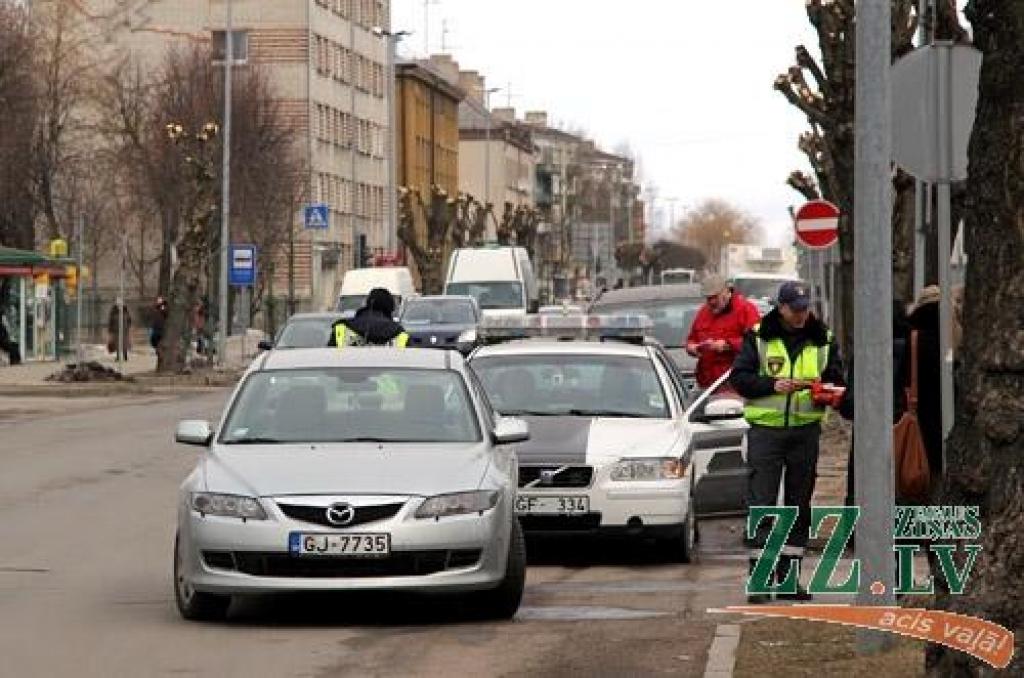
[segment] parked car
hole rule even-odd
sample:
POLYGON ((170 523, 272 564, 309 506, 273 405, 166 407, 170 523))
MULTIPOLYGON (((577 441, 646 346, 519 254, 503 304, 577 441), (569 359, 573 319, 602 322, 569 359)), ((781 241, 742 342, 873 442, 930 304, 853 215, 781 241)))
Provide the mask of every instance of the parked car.
POLYGON ((481 319, 481 311, 475 299, 470 296, 427 296, 413 298, 405 304, 398 319, 410 337, 409 346, 414 347, 455 349, 466 355, 478 344, 477 330, 481 319))
POLYGON ((261 350, 327 347, 330 336, 331 328, 335 322, 343 318, 343 314, 336 312, 326 312, 324 313, 302 313, 291 316, 280 330, 273 341, 265 340, 258 343, 261 350))
POLYGON ((470 295, 476 299, 485 316, 525 315, 536 311, 539 304, 539 292, 538 285, 527 250, 521 247, 483 247, 455 249, 450 258, 444 293, 448 295, 470 295))
POLYGON ((692 389, 695 385, 696 359, 685 351, 685 341, 696 313, 704 302, 699 284, 678 284, 643 286, 606 291, 592 303, 589 312, 596 314, 643 314, 649 316, 653 322, 653 335, 662 345, 683 374, 688 387, 692 389))
POLYGON ((453 352, 375 348, 346 351, 324 348, 275 351, 250 365, 216 429, 205 421, 181 421, 176 432, 176 442, 203 447, 196 466, 179 488, 173 569, 175 601, 183 618, 197 620, 223 618, 233 597, 263 593, 335 591, 408 591, 465 595, 470 608, 485 616, 510 619, 519 607, 525 575, 525 545, 515 511, 517 475, 516 446, 530 437, 522 419, 496 417, 461 357, 453 352))
POLYGON ((385 288, 394 296, 396 313, 404 302, 417 294, 410 271, 407 267, 374 267, 348 270, 345 274, 340 290, 336 310, 350 318, 363 304, 366 296, 373 288, 385 288))

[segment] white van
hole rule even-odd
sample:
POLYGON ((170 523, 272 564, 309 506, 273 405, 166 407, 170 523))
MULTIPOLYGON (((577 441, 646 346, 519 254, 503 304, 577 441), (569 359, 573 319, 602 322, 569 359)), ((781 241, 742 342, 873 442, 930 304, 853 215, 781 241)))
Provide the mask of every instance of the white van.
POLYGON ((417 294, 410 271, 407 267, 374 267, 348 270, 344 275, 338 299, 336 310, 346 315, 354 314, 363 304, 366 296, 373 289, 379 287, 387 289, 395 298, 395 311, 397 315, 403 301, 417 294))
POLYGON ((536 311, 538 304, 538 286, 527 250, 521 247, 496 246, 492 247, 457 249, 451 254, 445 288, 445 295, 469 295, 475 297, 484 315, 523 315, 536 311))

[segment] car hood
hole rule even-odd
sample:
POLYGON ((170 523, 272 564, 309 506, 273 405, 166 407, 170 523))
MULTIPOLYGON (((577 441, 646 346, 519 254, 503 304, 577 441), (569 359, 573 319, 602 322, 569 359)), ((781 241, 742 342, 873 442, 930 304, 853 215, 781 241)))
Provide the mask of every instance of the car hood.
POLYGON ((410 324, 404 327, 408 334, 415 336, 432 335, 444 336, 461 334, 462 332, 477 327, 473 324, 432 324, 424 325, 410 324))
POLYGON ((669 454, 679 439, 679 430, 674 420, 589 417, 525 417, 530 429, 530 440, 518 446, 517 453, 521 464, 581 464, 613 461, 625 457, 654 457, 669 454))
POLYGON ((375 494, 430 495, 478 488, 491 460, 486 444, 432 444, 316 444, 257 446, 219 446, 206 457, 204 471, 206 486, 209 491, 263 496, 323 494, 375 494))

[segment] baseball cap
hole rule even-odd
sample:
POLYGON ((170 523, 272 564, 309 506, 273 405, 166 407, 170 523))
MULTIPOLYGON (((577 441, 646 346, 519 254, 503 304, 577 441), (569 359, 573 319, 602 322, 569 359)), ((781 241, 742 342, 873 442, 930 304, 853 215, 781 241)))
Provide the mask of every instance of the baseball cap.
POLYGON ((702 282, 702 292, 703 296, 708 297, 721 293, 726 287, 726 281, 722 276, 713 274, 704 278, 702 282))
POLYGON ((784 304, 797 311, 802 311, 807 309, 810 304, 810 296, 808 288, 804 283, 796 281, 788 281, 781 286, 778 293, 778 304, 784 304))

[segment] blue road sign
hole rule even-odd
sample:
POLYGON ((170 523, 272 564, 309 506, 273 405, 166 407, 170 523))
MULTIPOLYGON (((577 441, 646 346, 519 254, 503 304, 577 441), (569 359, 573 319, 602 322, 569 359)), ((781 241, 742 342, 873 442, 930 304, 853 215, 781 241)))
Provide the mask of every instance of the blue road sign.
POLYGON ((304 224, 306 229, 317 229, 321 230, 329 228, 329 210, 326 204, 321 203, 307 206, 305 212, 304 224))
POLYGON ((256 247, 252 245, 230 245, 229 250, 229 284, 233 286, 254 286, 256 277, 256 247))

